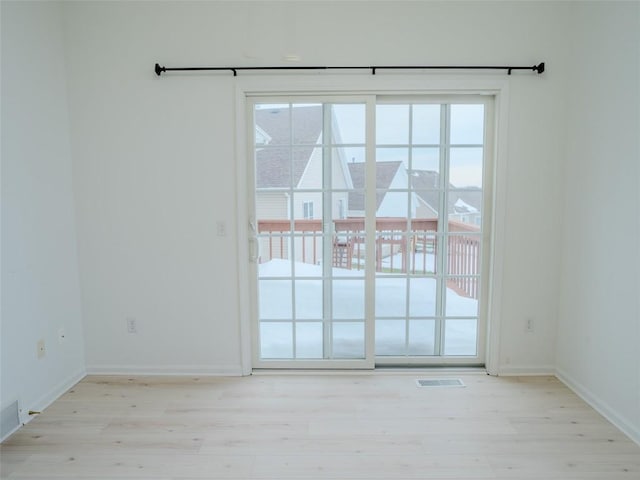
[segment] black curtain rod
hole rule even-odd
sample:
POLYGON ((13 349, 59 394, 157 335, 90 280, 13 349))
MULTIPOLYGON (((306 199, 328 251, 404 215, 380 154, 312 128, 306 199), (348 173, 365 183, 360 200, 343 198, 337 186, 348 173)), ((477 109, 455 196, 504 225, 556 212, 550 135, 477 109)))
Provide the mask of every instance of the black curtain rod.
POLYGON ((233 76, 237 76, 237 71, 253 71, 304 70, 370 70, 374 76, 377 70, 506 70, 509 76, 515 70, 528 70, 542 74, 545 70, 545 63, 542 62, 537 65, 528 67, 520 66, 440 66, 426 65, 418 66, 414 65, 408 66, 388 66, 384 65, 376 66, 288 66, 254 67, 169 67, 161 66, 156 62, 154 70, 159 77, 163 72, 176 71, 229 71, 233 72, 233 76))

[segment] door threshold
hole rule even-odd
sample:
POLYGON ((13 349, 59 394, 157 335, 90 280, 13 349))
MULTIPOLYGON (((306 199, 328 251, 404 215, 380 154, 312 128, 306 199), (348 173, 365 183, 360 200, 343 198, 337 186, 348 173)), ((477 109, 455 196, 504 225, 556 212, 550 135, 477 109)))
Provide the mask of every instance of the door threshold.
POLYGON ((419 374, 440 375, 449 375, 452 373, 477 374, 488 375, 485 366, 464 367, 458 366, 401 366, 397 367, 393 366, 381 366, 374 369, 252 369, 252 375, 258 376, 281 375, 334 375, 338 376, 343 375, 411 375, 419 374))

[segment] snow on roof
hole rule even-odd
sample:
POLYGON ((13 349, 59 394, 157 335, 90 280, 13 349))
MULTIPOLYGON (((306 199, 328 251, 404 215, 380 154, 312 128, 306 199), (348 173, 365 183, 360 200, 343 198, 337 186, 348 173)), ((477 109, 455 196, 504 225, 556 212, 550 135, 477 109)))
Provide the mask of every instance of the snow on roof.
POLYGON ((454 204, 454 208, 456 211, 456 213, 478 213, 479 211, 478 209, 470 205, 460 198, 458 198, 454 204))

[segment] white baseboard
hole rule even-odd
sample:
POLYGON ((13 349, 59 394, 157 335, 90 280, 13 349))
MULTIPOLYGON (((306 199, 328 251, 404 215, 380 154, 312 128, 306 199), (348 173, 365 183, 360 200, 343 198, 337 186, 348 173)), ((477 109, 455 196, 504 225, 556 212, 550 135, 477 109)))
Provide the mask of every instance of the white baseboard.
POLYGON ((583 400, 636 443, 640 446, 640 429, 624 418, 619 415, 605 402, 595 395, 587 388, 579 382, 576 381, 568 374, 564 370, 556 368, 556 377, 583 400))
POLYGON ((20 405, 21 411, 19 414, 20 425, 0 439, 0 443, 3 441, 36 417, 29 415, 29 411, 36 411, 40 412, 44 410, 71 388, 74 386, 86 376, 86 370, 83 368, 56 385, 51 390, 29 405, 20 405))
POLYGON ((160 366, 138 365, 91 365, 87 367, 87 375, 141 375, 160 376, 164 375, 169 376, 243 376, 242 365, 219 365, 215 366, 195 365, 166 365, 160 366))
POLYGON ((555 376, 556 370, 552 365, 532 366, 503 365, 498 368, 498 376, 555 376))
POLYGON ((63 395, 67 391, 74 386, 85 377, 87 373, 85 369, 83 368, 60 383, 49 392, 38 399, 29 409, 37 411, 42 411, 63 395))

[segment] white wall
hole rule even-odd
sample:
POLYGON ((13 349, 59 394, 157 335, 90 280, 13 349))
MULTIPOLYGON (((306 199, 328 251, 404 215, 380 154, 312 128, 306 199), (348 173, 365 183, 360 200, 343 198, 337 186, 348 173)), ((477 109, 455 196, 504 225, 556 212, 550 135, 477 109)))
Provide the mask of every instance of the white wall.
POLYGON ((640 3, 585 4, 572 12, 574 27, 568 37, 573 39, 569 97, 562 275, 557 347, 557 364, 559 375, 640 443, 640 358, 638 354, 640 342, 640 160, 640 3))
POLYGON ((70 132, 87 365, 92 371, 112 371, 240 373, 239 294, 247 285, 239 285, 237 233, 234 80, 229 74, 154 76, 153 63, 169 65, 278 65, 289 52, 301 55, 304 64, 534 64, 545 60, 548 70, 544 75, 516 74, 509 78, 506 190, 498 192, 505 229, 502 272, 500 372, 505 373, 547 372, 557 366, 562 377, 636 437, 640 422, 640 369, 635 348, 639 343, 638 224, 638 4, 555 2, 369 2, 365 10, 360 2, 70 2, 63 4, 63 47, 57 7, 52 3, 15 5, 2 2, 2 405, 19 395, 33 405, 83 368, 68 137, 70 132), (35 342, 44 337, 49 348, 46 360, 35 361, 35 342), (126 334, 125 318, 137 319, 139 333, 126 334), (57 326, 66 327, 68 343, 57 346, 57 326), (216 221, 226 222, 227 236, 216 236, 216 221), (534 332, 525 333, 525 319, 534 319, 534 332), (64 58, 69 85, 65 91, 64 58), (600 62, 610 69, 593 70, 600 62), (66 90, 71 121, 68 128, 66 90))
POLYGON ((128 371, 194 373, 239 373, 239 356, 236 245, 235 237, 234 98, 233 81, 227 77, 159 78, 153 72, 153 64, 164 54, 174 61, 190 61, 191 48, 199 49, 197 57, 210 58, 211 49, 197 38, 215 31, 228 15, 221 14, 207 27, 200 10, 209 11, 211 6, 194 7, 161 3, 68 2, 65 6, 67 23, 71 113, 74 135, 73 150, 78 230, 88 369, 92 371, 128 371), (138 334, 127 334, 125 322, 130 317, 138 322, 138 334), (227 237, 216 236, 216 221, 226 222, 227 237))
POLYGON ((165 65, 279 65, 286 53, 298 53, 306 64, 401 64, 405 63, 534 64, 546 60, 549 71, 542 76, 521 73, 510 78, 509 158, 504 272, 502 364, 510 372, 550 371, 554 362, 559 253, 557 248, 562 180, 557 171, 563 160, 564 100, 564 28, 567 6, 547 3, 371 2, 364 9, 361 2, 175 2, 70 2, 65 4, 75 184, 79 220, 78 231, 88 363, 90 370, 191 371, 236 372, 240 365, 238 301, 237 248, 246 248, 235 240, 234 78, 229 74, 156 77, 152 70, 155 61, 165 65), (139 320, 139 334, 126 334, 125 317, 139 320), (215 221, 227 221, 228 237, 216 237, 215 221), (525 317, 536 319, 535 333, 524 334, 525 317))
POLYGON ((24 411, 41 409, 84 374, 84 356, 74 216, 67 102, 60 9, 56 4, 1 2, 2 68, 2 151, 2 249, 1 408, 19 399, 24 411), (39 339, 45 340, 46 355, 39 361, 36 348, 39 339), (65 334, 65 343, 59 343, 57 331, 62 328, 65 334))

